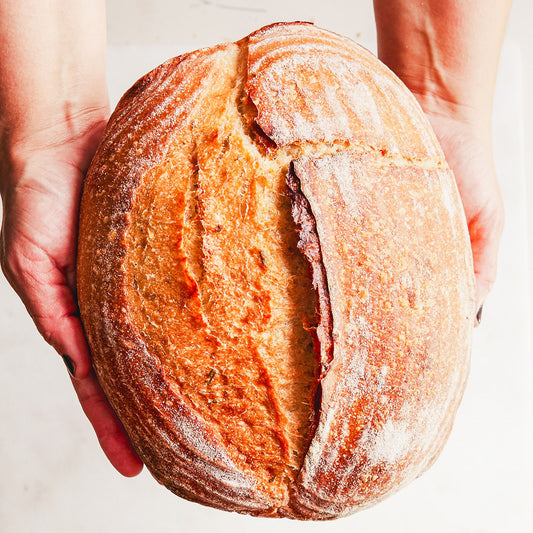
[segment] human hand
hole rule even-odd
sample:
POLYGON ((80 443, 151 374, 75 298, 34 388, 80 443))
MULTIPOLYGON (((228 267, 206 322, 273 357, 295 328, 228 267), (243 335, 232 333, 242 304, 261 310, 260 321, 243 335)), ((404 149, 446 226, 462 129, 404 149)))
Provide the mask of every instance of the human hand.
POLYGON ((503 205, 494 167, 492 152, 492 108, 500 51, 512 0, 457 2, 453 0, 427 0, 421 3, 408 0, 374 0, 379 57, 412 91, 426 114, 440 142, 449 165, 454 172, 467 220, 473 254, 476 283, 477 323, 479 323, 483 303, 496 277, 498 248, 503 226, 503 205))
POLYGON ((82 132, 72 136, 72 123, 68 128, 54 127, 19 141, 16 146, 5 140, 1 146, 0 190, 3 202, 3 222, 0 240, 0 256, 2 269, 10 283, 21 298, 41 334, 63 357, 71 375, 72 383, 84 411, 93 426, 103 450, 114 467, 125 476, 137 475, 142 468, 142 463, 133 450, 121 425, 108 403, 91 369, 90 356, 79 317, 76 299, 76 258, 78 214, 84 175, 102 132, 107 114, 107 108, 104 113, 98 113, 98 118, 83 117, 75 119, 84 122, 82 132))
POLYGON ((490 134, 491 130, 490 125, 485 125, 477 121, 475 117, 468 117, 469 113, 448 104, 440 107, 428 103, 424 98, 420 98, 422 105, 427 110, 426 114, 438 138, 450 168, 453 170, 465 212, 472 248, 476 281, 476 307, 478 325, 481 318, 482 306, 496 278, 499 245, 504 223, 504 207, 494 166, 490 134))

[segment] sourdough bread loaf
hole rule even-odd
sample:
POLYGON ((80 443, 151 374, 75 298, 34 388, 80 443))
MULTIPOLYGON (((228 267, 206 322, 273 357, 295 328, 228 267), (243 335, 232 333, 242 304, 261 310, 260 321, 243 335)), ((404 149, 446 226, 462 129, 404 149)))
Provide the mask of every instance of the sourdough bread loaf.
POLYGON ((469 238, 456 185, 438 143, 413 96, 392 73, 371 54, 349 40, 304 22, 267 26, 236 43, 222 45, 173 58, 143 77, 124 95, 113 114, 87 176, 81 207, 78 267, 79 306, 98 379, 138 453, 154 476, 179 496, 214 507, 257 515, 312 519, 336 518, 373 504, 421 474, 432 464, 447 438, 466 381, 474 315, 474 280, 469 238))

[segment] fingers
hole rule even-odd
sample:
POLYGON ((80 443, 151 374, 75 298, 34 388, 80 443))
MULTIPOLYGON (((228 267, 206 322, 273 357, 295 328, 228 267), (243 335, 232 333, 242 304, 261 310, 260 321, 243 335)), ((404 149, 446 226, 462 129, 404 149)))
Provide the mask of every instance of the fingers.
POLYGON ((21 253, 16 250, 7 256, 3 255, 2 266, 8 279, 22 299, 45 340, 54 347, 63 359, 72 378, 72 382, 84 411, 94 428, 103 451, 116 469, 125 476, 136 476, 142 469, 142 463, 133 450, 121 425, 108 403, 91 370, 90 356, 79 317, 75 300, 63 273, 44 254, 37 257, 35 250, 31 262, 21 253))
POLYGON ((479 325, 481 318, 483 305, 496 280, 497 274, 497 267, 499 246, 504 222, 503 206, 499 203, 494 209, 487 209, 479 216, 470 221, 469 227, 474 263, 474 269, 476 280, 476 301, 477 325, 479 325))
POLYGON ((134 451, 123 428, 106 399, 94 375, 94 373, 83 379, 71 380, 83 409, 94 429, 102 449, 113 466, 123 475, 127 477, 134 477, 142 471, 143 464, 134 451))
POLYGON ((79 201, 83 176, 81 171, 92 152, 81 138, 79 146, 52 149, 45 153, 34 151, 18 165, 16 175, 2 191, 4 207, 2 230, 0 237, 0 262, 7 279, 21 298, 41 334, 63 358, 72 378, 72 382, 84 411, 92 424, 105 454, 118 471, 127 476, 138 475, 143 465, 132 448, 128 438, 101 390, 91 369, 90 355, 76 305, 76 241, 79 201))
POLYGON ((45 254, 34 250, 25 254, 19 248, 2 255, 2 267, 7 278, 21 298, 42 336, 62 356, 68 356, 72 362, 73 368, 73 375, 77 378, 85 378, 90 374, 91 368, 89 352, 79 318, 76 302, 63 273, 45 254))
POLYGON ((127 436, 106 399, 91 369, 89 353, 81 323, 77 314, 77 307, 72 293, 61 270, 57 269, 52 261, 34 251, 31 262, 26 256, 16 250, 2 256, 2 267, 8 279, 23 301, 42 335, 61 355, 72 377, 72 382, 84 411, 93 426, 103 451, 116 469, 125 476, 136 476, 142 469, 142 463, 133 450, 127 436))
POLYGON ((441 113, 429 112, 428 117, 445 153, 447 161, 453 171, 460 194, 466 217, 472 249, 476 282, 476 304, 477 326, 481 318, 481 309, 496 279, 498 251, 504 220, 504 208, 493 160, 491 143, 486 141, 484 131, 480 133, 475 125, 443 110, 441 113))

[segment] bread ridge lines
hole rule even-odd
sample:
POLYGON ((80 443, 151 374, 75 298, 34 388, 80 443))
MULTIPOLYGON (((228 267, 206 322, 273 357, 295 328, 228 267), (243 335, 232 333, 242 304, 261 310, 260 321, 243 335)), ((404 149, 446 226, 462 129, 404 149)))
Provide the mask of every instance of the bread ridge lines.
MULTIPOLYGON (((246 475, 241 473, 237 475, 239 469, 237 465, 229 462, 226 464, 227 468, 220 469, 217 459, 218 456, 214 454, 213 450, 220 452, 218 448, 213 447, 210 453, 205 455, 205 463, 203 466, 207 476, 209 475, 208 481, 211 482, 218 477, 217 485, 223 488, 227 480, 229 480, 227 473, 233 470, 235 473, 235 479, 242 478, 242 479, 246 478, 247 481, 251 480, 251 476, 248 474, 246 475)), ((251 503, 250 507, 254 508, 254 498, 256 499, 260 497, 256 492, 252 495, 246 496, 244 494, 237 496, 235 492, 241 491, 241 487, 236 481, 228 490, 233 490, 233 497, 229 497, 224 503, 226 505, 242 505, 245 509, 243 502, 248 498, 251 503)), ((165 156, 165 152, 158 154, 156 159, 154 155, 154 164, 141 173, 139 171, 139 167, 135 166, 135 170, 138 174, 136 175, 142 180, 146 174, 157 170, 160 165, 164 162, 165 156)), ((122 241, 123 234, 129 231, 131 222, 128 211, 126 216, 127 220, 126 226, 120 226, 120 233, 117 237, 122 241)), ((174 451, 181 449, 184 444, 187 445, 186 440, 178 436, 174 441, 175 446, 174 451)), ((209 423, 206 423, 203 428, 188 433, 193 436, 199 430, 198 436, 208 431, 209 423)), ((124 175, 130 165, 123 165, 122 167, 117 169, 115 175, 119 176, 124 175)), ((110 276, 113 276, 114 272, 106 267, 107 262, 102 262, 102 271, 105 273, 109 273, 110 276)), ((122 327, 119 325, 117 326, 116 317, 114 314, 109 327, 122 327)), ((165 404, 164 406, 163 406, 170 420, 172 416, 170 409, 165 404)), ((157 391, 153 389, 156 392, 161 393, 159 386, 158 376, 154 380, 157 384, 157 391)), ((98 229, 98 235, 101 234, 103 239, 107 239, 108 232, 101 233, 98 229)), ((164 138, 166 144, 167 137, 175 137, 171 131, 170 135, 162 137, 164 138)), ((136 190, 138 186, 137 177, 136 180, 132 187, 136 190)), ((108 190, 115 191, 109 184, 105 184, 108 190)), ((130 323, 129 319, 125 317, 128 327, 133 327, 130 323)), ((127 174, 126 184, 129 184, 128 180, 131 178, 131 174, 127 174)), ((167 107, 173 104, 167 101, 164 103, 167 107)), ((137 329, 135 333, 140 338, 142 337, 137 329)), ((133 348, 133 344, 128 344, 128 350, 133 348)), ((165 378, 163 376, 163 382, 165 387, 169 384, 165 382, 165 378)), ((123 264, 123 259, 117 259, 122 266, 123 264)), ((179 424, 176 428, 179 435, 180 429, 179 424)), ((125 307, 122 307, 121 313, 125 313, 125 307)), ((163 445, 162 449, 166 454, 167 450, 163 445)), ((250 491, 255 491, 252 486, 249 486, 250 491)), ((157 355, 150 354, 151 357, 157 358, 157 355)), ((115 226, 112 232, 116 233, 115 229, 119 230, 115 226)), ((139 347, 139 350, 142 354, 143 348, 139 347)), ((179 457, 180 455, 177 451, 175 456, 179 457)), ((167 133, 164 131, 159 133, 160 138, 162 133, 167 133)), ((151 382, 149 387, 153 387, 153 383, 151 382)), ((117 335, 111 334, 112 338, 113 338, 117 335)), ((128 139, 132 137, 130 132, 128 139)), ((129 200, 127 205, 131 207, 129 200)), ((117 209, 117 207, 113 205, 113 209, 117 209)), ((198 482, 198 478, 192 481, 198 482)), ((175 476, 176 479, 179 479, 179 476, 175 476)), ((105 312, 104 320, 107 315, 105 312)), ((131 122, 127 125, 130 127, 131 122)), ((138 445, 138 440, 135 441, 138 445)), ((198 491, 198 484, 196 489, 198 491)), ((129 190, 133 191, 131 188, 129 190)), ((100 221, 98 221, 99 225, 100 221)))
MULTIPOLYGON (((346 152, 355 154, 362 157, 371 155, 376 166, 384 167, 391 166, 422 166, 426 168, 431 168, 434 166, 439 166, 442 162, 429 158, 425 160, 413 158, 408 158, 404 156, 392 155, 376 147, 371 147, 365 144, 354 141, 345 142, 337 141, 333 141, 317 143, 313 143, 309 141, 297 143, 273 149, 257 141, 257 136, 253 135, 253 130, 244 128, 244 131, 256 147, 263 159, 268 159, 274 165, 280 167, 288 167, 292 161, 306 155, 313 155, 313 157, 321 157, 341 152, 346 152)), ((303 465, 303 458, 300 464, 300 469, 303 465)), ((208 321, 204 315, 204 320, 208 321)))
MULTIPOLYGON (((274 163, 282 161, 287 168, 291 167, 293 162, 301 157, 308 156, 319 158, 340 153, 350 154, 356 157, 363 158, 374 168, 403 167, 418 168, 428 170, 448 170, 447 164, 442 158, 434 157, 421 158, 413 156, 409 157, 403 153, 390 153, 387 149, 369 145, 356 139, 345 141, 331 141, 314 142, 308 141, 294 142, 284 146, 277 146, 271 138, 261 129, 255 120, 258 111, 249 97, 248 106, 239 106, 244 125, 249 125, 253 121, 258 128, 254 129, 244 127, 245 132, 263 156, 274 163), (274 143, 275 147, 265 146, 260 137, 261 133, 274 143)), ((316 421, 321 410, 321 406, 315 406, 315 422, 312 434, 313 439, 317 429, 316 421)), ((238 44, 245 49, 243 56, 247 59, 249 40, 247 39, 238 44)), ((307 455, 306 451, 300 464, 299 473, 304 466, 307 455)), ((319 381, 324 377, 328 369, 323 367, 319 381)), ((307 210, 314 221, 314 216, 309 206, 307 210)), ((327 291, 327 273, 325 290, 327 291)), ((306 201, 305 195, 300 191, 306 201)), ((245 99, 243 94, 241 101, 245 99)), ((312 265, 309 256, 308 261, 312 265)), ((294 208, 294 197, 292 200, 294 208)))
POLYGON ((199 183, 198 147, 191 130, 191 160, 194 171, 190 173, 188 189, 185 195, 185 208, 183 212, 183 223, 182 246, 185 259, 185 270, 194 286, 195 291, 198 297, 200 315, 207 334, 213 339, 218 347, 225 345, 210 323, 205 309, 204 292, 201 287, 201 282, 205 273, 203 248, 203 242, 205 230, 201 214, 199 183), (190 225, 194 227, 189 230, 190 225))
MULTIPOLYGON (((191 158, 195 167, 195 171, 190 177, 188 187, 189 191, 188 198, 188 206, 187 210, 191 214, 197 209, 202 212, 202 203, 201 198, 197 198, 196 189, 198 186, 198 176, 203 170, 198 162, 198 146, 191 146, 191 158)), ((216 334, 210 323, 208 315, 204 312, 203 315, 203 322, 209 327, 209 331, 217 337, 221 344, 223 344, 223 338, 216 334)), ((199 289, 200 297, 202 293, 200 276, 198 274, 201 270, 192 268, 198 272, 196 276, 193 275, 193 280, 199 289)), ((202 257, 199 253, 194 259, 189 254, 189 264, 198 262, 195 260, 202 257)), ((171 153, 175 149, 179 149, 179 146, 176 148, 174 143, 167 153, 167 157, 171 157, 171 153)), ((259 367, 265 369, 265 365, 258 359, 257 363, 259 367)), ((269 395, 276 401, 275 395, 273 392, 269 395)), ((199 105, 200 113, 203 106, 200 101, 199 105)), ((205 228, 201 228, 202 236, 205 232, 205 228)), ((279 415, 281 409, 277 408, 276 411, 279 415)), ((280 428, 284 426, 280 423, 280 428)))
MULTIPOLYGON (((420 178, 424 171, 419 169, 417 173, 419 175, 415 177, 415 173, 406 174, 405 176, 406 178, 404 182, 401 175, 396 168, 396 177, 389 180, 389 186, 392 186, 392 190, 394 190, 396 186, 395 183, 400 183, 403 188, 405 189, 417 191, 420 195, 426 188, 422 186, 418 187, 416 181, 420 182, 420 178), (414 184, 415 188, 411 188, 414 184), (400 178, 399 180, 396 178, 400 178)), ((316 180, 309 179, 308 181, 315 184, 313 194, 315 197, 315 203, 317 198, 318 198, 322 195, 322 199, 331 197, 329 193, 321 194, 325 187, 327 187, 327 182, 323 183, 321 187, 316 186, 320 182, 316 180)), ((398 449, 394 447, 395 443, 397 445, 402 444, 397 442, 390 442, 390 439, 386 438, 382 433, 381 436, 383 439, 382 444, 387 440, 387 447, 391 448, 390 449, 392 453, 395 449, 398 449)), ((383 448, 380 449, 378 445, 378 448, 371 448, 372 452, 373 450, 374 458, 372 462, 371 460, 370 465, 374 461, 378 461, 377 456, 383 453, 383 448)), ((439 180, 439 176, 434 176, 432 187, 433 192, 436 193, 440 188, 438 185, 439 180)), ((395 458, 393 452, 390 458, 392 464, 393 463, 396 470, 398 469, 398 461, 396 456, 395 458)), ((325 167, 330 173, 330 177, 332 172, 334 172, 335 168, 338 168, 338 165, 333 165, 327 166, 325 163, 325 167)), ((380 179, 380 172, 374 169, 374 174, 377 180, 378 180, 376 184, 378 184, 380 179)), ((369 187, 369 191, 372 190, 379 196, 379 186, 377 187, 369 187)), ((419 217, 413 216, 414 212, 411 213, 414 223, 416 218, 420 220, 430 220, 425 217, 421 218, 419 217)), ((366 444, 372 443, 373 447, 376 439, 372 438, 367 440, 366 444)), ((344 469, 341 471, 343 476, 347 475, 350 471, 344 469)), ((344 376, 349 375, 343 368, 342 372, 338 374, 344 376)), ((410 230, 404 227, 404 231, 405 235, 409 235, 410 230)), ((439 259, 439 251, 438 248, 434 256, 439 259)), ((330 258, 332 257, 331 250, 329 254, 326 251, 326 257, 330 258)), ((332 227, 335 223, 330 220, 328 227, 332 227)), ((345 182, 352 180, 346 174, 345 182)), ((353 381, 350 383, 349 381, 345 383, 351 388, 353 381)), ((308 159, 308 163, 314 168, 313 162, 308 159)), ((368 479, 362 479, 362 483, 365 484, 367 483, 368 479)), ((410 414, 405 420, 413 420, 410 414)), ((357 446, 363 446, 363 450, 365 447, 364 442, 360 442, 362 443, 357 446)), ((342 381, 337 381, 336 384, 337 386, 342 384, 342 381)), ((410 225, 411 229, 412 228, 416 227, 416 223, 410 225)), ((393 197, 389 196, 391 203, 394 202, 393 197)), ((436 359, 436 364, 438 367, 440 359, 436 359)), ((407 243, 411 242, 408 238, 403 242, 407 243)), ((332 501, 336 499, 336 495, 332 495, 332 501)), ((328 470, 324 464, 323 466, 326 473, 328 470)), ((336 183, 336 180, 330 180, 330 183, 336 183)), ((330 445, 329 450, 336 449, 330 445)), ((323 435, 327 432, 324 431, 319 432, 323 435)), ((441 207, 440 210, 441 212, 446 210, 441 207)), ((357 161, 354 162, 357 165, 361 164, 357 161)), ((376 205, 372 201, 369 205, 376 205)), ((355 183, 360 183, 359 180, 355 180, 355 183)), ((445 286, 448 284, 444 283, 440 286, 445 286)), ((362 164, 364 165, 367 161, 363 161, 362 164)), ((425 321, 421 321, 422 324, 426 323, 425 321)), ((423 420, 428 417, 421 417, 423 420)), ((369 238, 367 242, 372 242, 369 238)), ((389 271, 394 271, 394 269, 389 269, 389 271)), ((434 241, 439 242, 438 238, 434 241)), ((440 262, 437 258, 437 263, 441 263, 440 262)), ((429 435, 428 431, 424 433, 429 435)), ((377 436, 379 442, 379 433, 377 436)), ((351 257, 354 257, 354 255, 350 254, 351 257)), ((407 198, 407 194, 403 196, 407 198)), ((427 205, 431 205, 430 201, 427 205)), ((394 212, 394 208, 393 206, 392 212, 394 212)), ((342 209, 341 212, 346 213, 342 209)), ((323 176, 327 178, 326 174, 323 176)), ((344 227, 349 227, 349 223, 348 225, 344 227)), ((421 432, 420 435, 425 434, 421 432)), ((335 202, 333 205, 337 205, 335 202)), ((321 215, 319 219, 322 219, 321 215)), ((404 420, 401 417, 400 420, 404 420)), ((421 425, 416 427, 422 427, 421 425)), ((364 478, 367 478, 366 474, 364 478)), ((339 480, 342 478, 339 476, 339 480)), ((444 352, 438 352, 441 353, 446 353, 444 352)), ((332 214, 332 219, 334 216, 332 214)), ((399 197, 402 198, 402 196, 399 197)), ((428 212, 428 210, 425 211, 428 212)), ((438 224, 435 225, 438 226, 438 224)))
MULTIPOLYGON (((377 168, 384 168, 394 166, 424 168, 432 169, 436 167, 446 169, 448 168, 443 161, 436 157, 432 158, 411 158, 407 157, 403 154, 392 154, 377 147, 365 146, 353 140, 351 142, 345 143, 330 142, 324 143, 314 143, 307 141, 304 143, 293 143, 287 146, 277 148, 268 152, 268 146, 262 146, 266 150, 262 157, 269 156, 273 163, 282 164, 287 168, 290 163, 299 157, 307 155, 311 155, 315 157, 321 157, 325 155, 343 152, 353 153, 361 157, 366 156, 370 158, 372 164, 377 168)), ((261 143, 259 143, 257 148, 261 150, 261 143)))

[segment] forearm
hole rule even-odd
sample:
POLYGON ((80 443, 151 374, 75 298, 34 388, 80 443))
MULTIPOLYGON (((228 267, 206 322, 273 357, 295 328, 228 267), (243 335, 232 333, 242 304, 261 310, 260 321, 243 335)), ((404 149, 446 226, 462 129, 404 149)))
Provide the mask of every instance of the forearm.
POLYGON ((480 131, 485 131, 489 136, 493 96, 500 51, 511 0, 495 0, 491 2, 480 0, 427 0, 423 2, 410 0, 374 0, 379 56, 407 85, 415 94, 426 112, 438 112, 443 109, 462 116, 465 121, 475 122, 480 131))
POLYGON ((58 143, 84 133, 84 129, 99 115, 107 117, 108 100, 105 76, 105 49, 106 43, 105 0, 55 0, 48 2, 36 0, 1 0, 0 5, 0 47, 2 54, 0 65, 0 141, 3 146, 30 143, 49 142, 54 132, 58 143))

